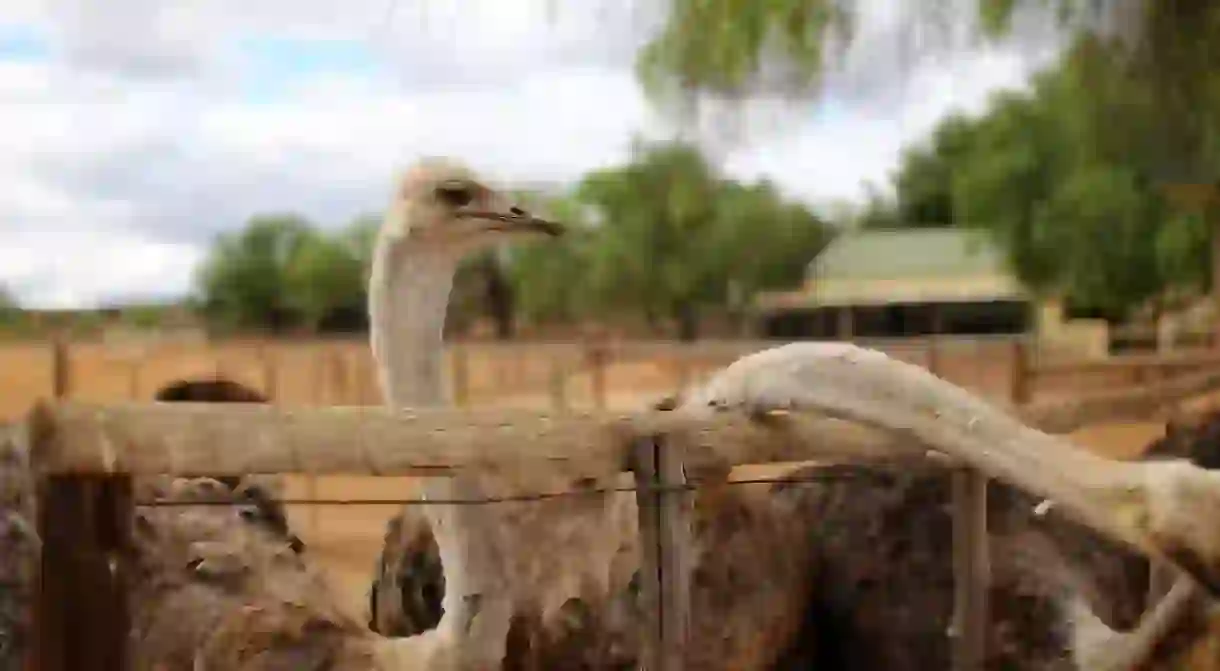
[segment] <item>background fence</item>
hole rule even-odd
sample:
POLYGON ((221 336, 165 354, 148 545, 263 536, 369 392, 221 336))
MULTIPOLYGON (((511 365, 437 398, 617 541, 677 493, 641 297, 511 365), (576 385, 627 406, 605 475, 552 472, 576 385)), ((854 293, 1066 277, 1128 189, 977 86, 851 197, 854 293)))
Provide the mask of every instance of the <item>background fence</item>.
MULTIPOLYGON (((150 400, 160 388, 177 380, 223 377, 259 391, 280 406, 377 405, 380 397, 366 341, 360 340, 274 341, 236 340, 232 341, 139 344, 63 343, 63 371, 56 373, 53 343, 0 344, 0 419, 18 418, 36 399, 52 396, 56 375, 62 375, 67 395, 74 400, 105 403, 126 400, 150 400)), ((658 342, 455 344, 446 349, 448 377, 455 401, 461 406, 537 408, 633 409, 696 382, 744 354, 778 344, 770 341, 704 341, 693 343, 658 342)), ((946 379, 990 398, 1018 402, 1039 398, 1067 397, 1084 392, 1149 382, 1174 373, 1220 361, 1215 350, 1184 350, 1169 356, 1135 355, 1096 361, 1075 361, 1042 357, 1033 345, 1020 349, 1021 340, 1009 337, 933 338, 859 341, 860 345, 878 348, 897 358, 923 365, 946 379)))

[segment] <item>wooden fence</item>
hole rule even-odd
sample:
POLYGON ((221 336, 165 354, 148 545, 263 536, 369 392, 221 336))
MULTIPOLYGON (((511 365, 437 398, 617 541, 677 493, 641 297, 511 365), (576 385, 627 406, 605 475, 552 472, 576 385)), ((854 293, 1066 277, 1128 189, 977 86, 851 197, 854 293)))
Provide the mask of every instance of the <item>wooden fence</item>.
MULTIPOLYGON (((133 477, 148 474, 237 475, 294 472, 319 474, 436 475, 463 468, 495 469, 502 462, 579 460, 582 472, 634 472, 642 548, 642 594, 649 616, 644 637, 647 668, 654 671, 680 670, 689 612, 687 559, 691 487, 700 485, 699 473, 720 472, 718 466, 836 458, 860 453, 863 446, 889 453, 911 444, 912 437, 854 432, 851 424, 800 413, 785 417, 779 427, 729 412, 710 419, 666 411, 631 415, 570 411, 553 414, 500 409, 391 412, 370 406, 315 409, 201 404, 105 405, 62 402, 36 406, 25 427, 34 470, 40 479, 38 521, 43 540, 40 573, 55 579, 39 581, 34 669, 119 671, 127 668, 130 623, 123 567, 131 539, 133 477), (53 529, 79 529, 70 541, 53 529)), ((957 583, 953 633, 954 669, 980 669, 984 655, 989 565, 985 501, 987 476, 985 455, 952 448, 946 451, 958 465, 954 487, 954 564, 957 583)), ((1084 422, 1107 416, 1148 416, 1191 395, 1220 388, 1220 371, 1183 373, 1187 365, 1174 360, 1146 364, 1157 381, 1130 392, 1103 392, 1066 403, 1056 399, 1020 405, 1019 414, 1028 424, 1063 433, 1084 422)), ((1153 533, 1139 548, 1155 553, 1158 542, 1173 546, 1159 556, 1180 557, 1185 546, 1202 555, 1212 549, 1202 540, 1153 533)), ((1181 562, 1195 577, 1214 578, 1208 571, 1220 563, 1206 555, 1203 565, 1181 562)), ((54 378, 57 396, 67 395, 71 382, 62 364, 54 378)), ((1130 506, 1152 506, 1159 492, 1152 491, 1130 506)), ((1118 364, 1091 364, 1108 372, 1133 370, 1118 364)), ((1018 371, 1026 364, 1019 345, 1012 345, 1018 371)), ((1027 398, 1028 386, 1023 381, 1012 392, 1017 399, 1027 398)), ((1023 458, 1054 458, 1039 448, 1023 458)))
MULTIPOLYGON (((262 393, 279 406, 377 405, 379 397, 366 342, 356 341, 265 342, 229 341, 122 347, 93 343, 64 343, 58 353, 51 343, 0 346, 0 419, 18 419, 36 399, 50 396, 58 375, 73 400, 101 403, 150 400, 160 388, 180 379, 227 378, 262 393)), ((457 404, 463 407, 495 406, 540 409, 633 409, 699 381, 738 357, 777 344, 765 341, 710 341, 686 344, 665 342, 510 344, 454 344, 447 349, 448 381, 457 404)), ((942 377, 985 397, 1018 403, 1037 398, 1068 398, 1083 393, 1147 383, 1190 369, 1220 363, 1220 352, 1197 350, 1165 356, 1126 356, 1097 361, 1053 360, 1038 354, 1037 348, 1010 337, 943 338, 874 340, 858 343, 923 366, 942 377)))

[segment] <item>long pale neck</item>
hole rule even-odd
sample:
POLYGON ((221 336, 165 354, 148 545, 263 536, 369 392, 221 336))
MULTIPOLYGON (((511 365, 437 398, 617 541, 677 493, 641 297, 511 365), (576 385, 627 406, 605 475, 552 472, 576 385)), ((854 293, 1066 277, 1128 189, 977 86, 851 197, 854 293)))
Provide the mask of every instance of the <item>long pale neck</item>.
POLYGON ((424 407, 446 405, 442 374, 443 350, 443 326, 457 262, 441 253, 412 246, 411 241, 401 241, 394 245, 389 238, 379 238, 374 255, 369 287, 369 307, 371 347, 385 403, 392 407, 424 407))

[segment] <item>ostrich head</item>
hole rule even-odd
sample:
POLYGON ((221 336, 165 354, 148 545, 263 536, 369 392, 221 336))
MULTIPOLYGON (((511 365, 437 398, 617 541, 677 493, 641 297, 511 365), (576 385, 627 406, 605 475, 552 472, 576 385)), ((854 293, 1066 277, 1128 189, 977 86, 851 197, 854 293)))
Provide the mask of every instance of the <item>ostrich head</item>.
POLYGON ((384 244, 406 244, 415 249, 454 260, 502 240, 507 235, 561 235, 564 229, 561 225, 535 217, 499 192, 486 186, 466 165, 449 158, 427 158, 420 161, 403 175, 393 196, 381 233, 384 244))
POLYGON ((431 406, 444 402, 441 389, 442 335, 448 300, 458 262, 469 254, 502 241, 542 235, 556 236, 563 233, 562 225, 536 218, 478 179, 470 169, 453 159, 427 158, 408 170, 396 185, 375 247, 369 282, 369 308, 371 344, 383 393, 393 406, 431 406))

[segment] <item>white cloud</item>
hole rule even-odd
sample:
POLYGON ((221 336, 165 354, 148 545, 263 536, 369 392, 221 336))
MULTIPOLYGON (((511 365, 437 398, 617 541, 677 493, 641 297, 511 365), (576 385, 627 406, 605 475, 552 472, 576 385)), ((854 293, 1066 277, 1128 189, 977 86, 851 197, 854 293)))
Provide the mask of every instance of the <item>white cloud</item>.
MULTIPOLYGON (((16 0, 7 15, 49 36, 53 59, 0 61, 0 181, 0 277, 29 305, 89 305, 117 297, 182 293, 206 244, 217 231, 236 229, 251 212, 292 209, 331 226, 382 204, 393 170, 421 154, 457 154, 501 181, 553 182, 573 179, 589 169, 625 159, 633 132, 665 132, 634 83, 630 57, 655 15, 603 1, 596 12, 559 2, 556 17, 547 17, 548 0, 465 0, 461 3, 401 2, 386 25, 390 0, 353 0, 340 7, 329 0, 193 0, 173 3, 115 0, 102 13, 93 2, 16 0), (376 68, 321 69, 286 81, 253 80, 241 49, 248 40, 286 37, 337 40, 365 53, 376 68)), ((770 129, 759 105, 750 113, 752 142, 723 156, 726 167, 739 176, 770 175, 793 194, 811 200, 857 196, 863 180, 883 181, 902 144, 925 133, 952 107, 978 108, 994 87, 1020 85, 1031 68, 1031 59, 997 49, 964 61, 915 63, 896 86, 878 86, 876 55, 885 53, 889 1, 867 0, 866 30, 832 84, 837 102, 812 116, 790 107, 775 113, 770 129)))
POLYGON ((95 304, 100 296, 138 300, 159 299, 183 294, 188 291, 191 271, 203 257, 199 246, 161 242, 136 235, 108 231, 37 232, 5 233, 0 248, 0 264, 6 284, 14 289, 24 302, 42 307, 65 308, 95 304))

